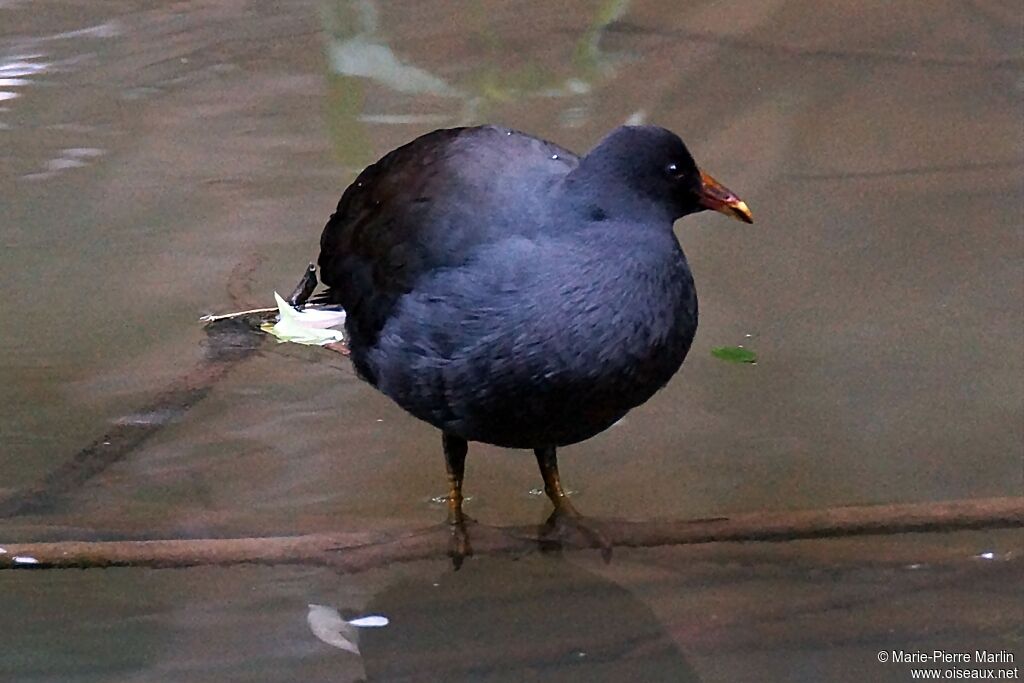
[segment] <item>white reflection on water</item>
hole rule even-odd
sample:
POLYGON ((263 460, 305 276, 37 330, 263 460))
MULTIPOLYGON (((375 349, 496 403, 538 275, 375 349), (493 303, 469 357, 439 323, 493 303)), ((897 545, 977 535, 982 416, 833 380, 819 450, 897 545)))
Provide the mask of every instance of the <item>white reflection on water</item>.
MULTIPOLYGON (((18 56, 12 61, 0 64, 0 87, 7 88, 24 87, 32 82, 22 77, 35 74, 45 69, 48 64, 44 63, 35 63, 24 60, 32 57, 18 56)), ((0 101, 9 101, 19 97, 20 93, 8 90, 0 90, 0 101)))
MULTIPOLYGON (((0 102, 8 102, 27 97, 34 91, 28 88, 41 82, 43 78, 58 73, 74 72, 83 62, 91 58, 92 54, 79 52, 66 58, 55 57, 67 49, 58 44, 62 41, 88 39, 108 39, 119 35, 124 31, 116 20, 79 29, 46 35, 18 36, 0 44, 0 102)), ((23 179, 36 180, 48 178, 63 171, 88 165, 87 160, 103 156, 104 150, 91 147, 78 147, 60 150, 57 157, 44 161, 42 171, 21 175, 23 179)), ((13 130, 16 125, 0 120, 0 130, 13 130)), ((0 114, 14 110, 14 106, 0 108, 0 114)), ((0 9, 6 7, 0 3, 0 9)))
POLYGON ((14 61, 4 63, 0 63, 0 79, 9 78, 20 78, 26 76, 31 76, 45 71, 51 64, 47 62, 32 62, 26 60, 36 59, 44 55, 34 54, 32 55, 20 55, 12 58, 14 61))
POLYGON ((82 147, 80 148, 66 148, 60 151, 60 155, 45 162, 43 171, 24 175, 22 179, 37 180, 49 178, 62 171, 88 166, 88 160, 100 157, 105 154, 105 150, 97 148, 82 147))

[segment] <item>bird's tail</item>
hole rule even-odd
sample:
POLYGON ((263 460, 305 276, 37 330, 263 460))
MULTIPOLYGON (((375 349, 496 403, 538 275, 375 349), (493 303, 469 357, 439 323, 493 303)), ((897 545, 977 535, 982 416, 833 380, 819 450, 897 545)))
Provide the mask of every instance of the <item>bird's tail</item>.
POLYGON ((305 305, 319 284, 316 273, 316 265, 312 262, 310 262, 301 279, 287 299, 287 302, 293 307, 299 308, 305 305))

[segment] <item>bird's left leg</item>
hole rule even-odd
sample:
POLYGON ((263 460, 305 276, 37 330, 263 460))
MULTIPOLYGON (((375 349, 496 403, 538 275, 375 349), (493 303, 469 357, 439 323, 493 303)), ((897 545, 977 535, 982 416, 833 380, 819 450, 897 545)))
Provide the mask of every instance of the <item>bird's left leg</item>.
POLYGON ((544 525, 542 530, 546 535, 556 530, 564 533, 566 526, 584 536, 591 546, 600 548, 605 562, 611 561, 612 547, 606 537, 575 508, 561 484, 558 469, 556 451, 554 446, 533 449, 535 454, 545 487, 545 493, 556 508, 544 525))
POLYGON ((456 570, 460 568, 465 556, 473 555, 465 525, 465 518, 462 508, 463 503, 462 486, 464 476, 465 460, 468 450, 467 440, 444 431, 442 439, 449 484, 448 507, 448 521, 451 533, 451 540, 449 552, 456 570))

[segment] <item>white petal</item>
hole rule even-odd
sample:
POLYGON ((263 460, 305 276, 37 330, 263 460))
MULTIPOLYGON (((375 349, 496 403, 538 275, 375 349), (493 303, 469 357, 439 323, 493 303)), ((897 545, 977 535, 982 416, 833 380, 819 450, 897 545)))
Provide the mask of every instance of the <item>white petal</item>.
POLYGON ((343 619, 335 608, 310 603, 307 618, 308 625, 315 636, 322 641, 337 648, 359 655, 357 630, 343 619))
MULTIPOLYGON (((303 317, 304 312, 297 311, 275 292, 275 299, 278 305, 280 317, 279 321, 272 325, 268 323, 261 325, 262 330, 277 337, 282 342, 289 341, 295 343, 310 345, 322 345, 330 343, 344 341, 344 334, 338 330, 328 329, 308 325, 303 317)), ((337 316, 337 312, 330 312, 333 315, 337 316)))
POLYGON ((348 623, 354 626, 362 628, 373 627, 383 627, 389 625, 389 620, 387 617, 380 615, 369 615, 348 621, 348 623))
POLYGON ((345 310, 334 310, 324 309, 306 308, 300 311, 294 309, 296 314, 293 319, 307 327, 316 328, 326 328, 339 327, 344 324, 347 316, 345 310))

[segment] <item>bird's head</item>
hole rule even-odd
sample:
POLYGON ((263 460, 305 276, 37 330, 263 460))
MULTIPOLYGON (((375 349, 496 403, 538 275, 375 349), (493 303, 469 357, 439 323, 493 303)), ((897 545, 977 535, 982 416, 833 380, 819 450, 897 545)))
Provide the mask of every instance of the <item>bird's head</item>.
POLYGON ((622 126, 613 131, 582 159, 579 168, 572 172, 585 183, 590 194, 602 196, 602 205, 641 197, 648 204, 666 212, 673 220, 704 210, 714 210, 746 223, 753 223, 752 215, 745 202, 707 173, 700 170, 682 140, 675 134, 663 128, 651 126, 622 126))

